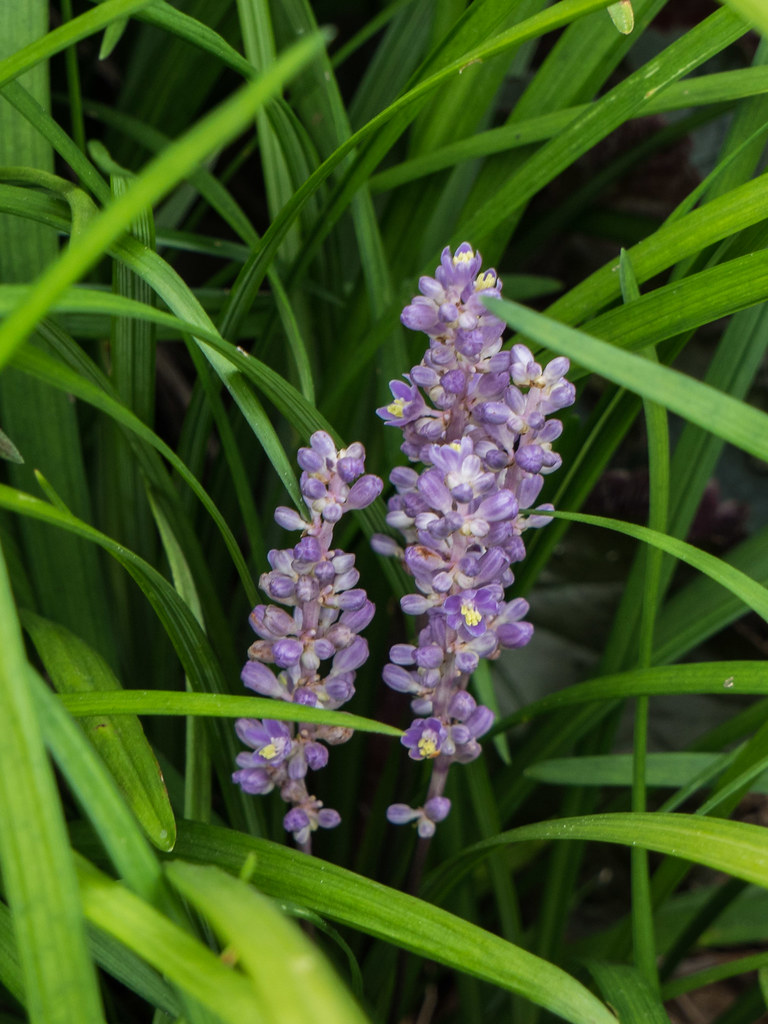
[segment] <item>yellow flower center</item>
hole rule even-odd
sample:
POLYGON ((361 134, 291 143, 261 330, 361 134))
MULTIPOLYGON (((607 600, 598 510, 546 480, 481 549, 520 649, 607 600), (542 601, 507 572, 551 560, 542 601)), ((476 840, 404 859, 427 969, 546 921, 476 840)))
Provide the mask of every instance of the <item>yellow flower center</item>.
POLYGON ((460 452, 461 446, 457 440, 448 444, 448 447, 457 452, 460 452))
POLYGON ((465 252, 457 253, 453 258, 453 264, 456 265, 460 263, 465 263, 469 262, 474 259, 475 253, 471 249, 465 252))
POLYGON ((429 737, 422 737, 418 742, 418 750, 424 758, 430 759, 435 757, 439 753, 436 740, 429 737))
POLYGON ((276 745, 272 742, 259 749, 259 755, 268 760, 270 760, 277 756, 278 752, 276 745))
POLYGON ((476 626, 482 621, 482 615, 471 602, 464 602, 461 607, 461 613, 468 627, 476 626))
POLYGON ((478 276, 475 283, 476 289, 479 290, 489 289, 495 287, 497 278, 495 274, 490 271, 486 271, 478 276))
POLYGON ((404 414, 403 410, 405 402, 403 398, 397 398, 392 403, 387 406, 387 411, 389 414, 398 418, 402 418, 404 414))

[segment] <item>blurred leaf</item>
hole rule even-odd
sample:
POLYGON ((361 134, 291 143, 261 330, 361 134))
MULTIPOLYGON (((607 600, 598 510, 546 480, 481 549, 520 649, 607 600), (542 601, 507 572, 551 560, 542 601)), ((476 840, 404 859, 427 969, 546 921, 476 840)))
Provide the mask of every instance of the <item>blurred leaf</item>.
POLYGON ((53 772, 47 759, 33 695, 27 685, 28 667, 4 562, 0 551, 0 618, 3 640, 0 646, 0 701, 4 710, 0 720, 0 817, 13 826, 0 829, 0 853, 5 893, 13 916, 18 955, 21 964, 29 1019, 34 1024, 102 1024, 103 1017, 95 972, 86 949, 85 931, 70 847, 53 772))
MULTIPOLYGON (((100 755, 147 835, 158 848, 168 851, 173 848, 176 832, 175 821, 159 766, 137 716, 123 715, 115 718, 104 716, 83 718, 81 725, 100 755)), ((54 687, 60 693, 121 692, 122 688, 106 662, 81 639, 62 626, 23 610, 21 614, 22 624, 30 635, 54 687)))
POLYGON ((167 877, 189 903, 208 919, 225 944, 227 957, 240 966, 255 987, 265 1020, 301 1024, 313 1019, 332 1020, 341 1024, 362 1024, 366 1018, 317 949, 273 902, 242 881, 234 878, 215 867, 173 861, 166 866, 167 877))
POLYGON ((622 1024, 669 1024, 669 1018, 658 995, 653 991, 639 971, 634 967, 628 965, 607 963, 588 960, 587 966, 597 984, 604 999, 617 1015, 622 1024))
POLYGON ((306 722, 349 728, 362 732, 379 734, 399 738, 403 733, 399 728, 343 711, 333 711, 251 695, 235 696, 224 694, 145 690, 120 690, 108 693, 77 693, 63 694, 61 698, 63 704, 73 716, 82 717, 97 714, 136 714, 221 717, 226 718, 251 717, 264 717, 287 721, 306 722))
POLYGON ((0 428, 0 458, 19 464, 23 464, 24 460, 16 447, 8 436, 0 428))
POLYGON ((610 4, 607 9, 612 21, 620 33, 627 35, 633 31, 634 27, 634 15, 631 0, 618 0, 618 2, 610 4))
POLYGON ((721 694, 725 699, 731 694, 768 694, 768 678, 763 661, 731 661, 676 665, 634 670, 601 677, 567 687, 517 711, 497 724, 495 728, 506 728, 545 713, 581 703, 627 697, 693 693, 721 694))
POLYGON ((231 873, 239 873, 249 854, 257 854, 251 881, 269 896, 299 901, 327 917, 389 941, 402 948, 518 993, 574 1024, 617 1024, 612 1014, 579 983, 557 967, 441 909, 313 857, 271 843, 219 828, 188 822, 181 826, 176 850, 184 859, 221 866, 231 873))
POLYGON ((229 966, 202 943, 121 884, 110 879, 81 858, 78 862, 79 882, 84 911, 89 921, 107 935, 116 939, 159 971, 181 991, 214 1014, 214 1019, 228 1024, 271 1024, 262 1011, 256 990, 246 977, 229 966))

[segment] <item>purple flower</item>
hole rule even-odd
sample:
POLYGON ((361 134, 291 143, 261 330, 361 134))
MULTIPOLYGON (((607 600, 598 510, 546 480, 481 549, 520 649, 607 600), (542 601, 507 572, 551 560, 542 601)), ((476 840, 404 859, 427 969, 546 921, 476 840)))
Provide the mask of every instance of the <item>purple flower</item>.
POLYGON ((487 630, 487 617, 494 615, 498 612, 498 601, 494 595, 494 588, 486 587, 479 590, 467 590, 451 596, 446 599, 444 606, 448 625, 453 629, 463 631, 474 637, 481 636, 487 630))
POLYGON ((529 641, 533 627, 521 620, 528 608, 522 599, 504 602, 504 592, 514 581, 512 566, 525 556, 524 531, 547 523, 544 505, 533 515, 519 512, 533 507, 547 474, 560 466, 560 457, 552 448, 563 426, 549 415, 573 403, 575 390, 565 378, 569 360, 558 357, 542 368, 524 344, 502 351, 503 322, 488 313, 483 299, 501 294, 501 282, 493 269, 482 272, 480 255, 465 241, 453 253, 446 247, 434 276, 419 279, 419 293, 401 313, 402 324, 429 336, 429 346, 418 366, 390 385, 394 401, 377 411, 387 424, 402 430, 402 452, 421 468, 397 467, 389 477, 397 492, 388 502, 387 524, 402 536, 402 543, 378 535, 373 542, 377 553, 396 556, 414 581, 414 591, 400 599, 403 612, 425 620, 415 645, 395 644, 382 677, 391 688, 411 696, 411 708, 424 719, 414 722, 401 740, 414 760, 439 758, 423 809, 394 804, 387 814, 393 823, 415 822, 420 835, 429 837, 449 808, 441 792, 449 764, 471 762, 481 751, 478 738, 490 729, 494 717, 488 708, 478 707, 467 691, 469 678, 482 658, 496 658, 501 649, 521 646, 529 641))
POLYGON ((409 749, 409 757, 415 760, 432 759, 438 756, 447 738, 447 733, 441 722, 435 718, 414 721, 410 727, 401 738, 401 743, 409 749))
MULTIPOLYGON (((382 480, 365 472, 365 450, 358 442, 338 451, 328 432, 316 431, 310 439, 310 446, 299 450, 297 459, 302 471, 300 485, 309 513, 309 522, 291 509, 278 508, 275 520, 286 529, 301 530, 301 537, 290 549, 269 551, 270 572, 261 575, 260 586, 273 601, 293 609, 291 613, 274 605, 258 605, 249 618, 259 638, 249 647, 249 659, 242 671, 243 684, 262 695, 297 704, 337 709, 353 695, 355 674, 368 657, 368 645, 359 633, 373 617, 374 607, 360 586, 354 555, 333 548, 333 526, 347 511, 366 508, 382 492, 382 480), (320 671, 323 662, 329 663, 324 677, 320 671)), ((307 790, 306 773, 323 768, 329 759, 325 742, 340 743, 350 738, 352 730, 303 724, 298 731, 286 722, 269 719, 240 719, 235 726, 238 736, 252 750, 239 753, 233 779, 246 793, 261 794, 276 789, 290 806, 283 823, 299 845, 308 850, 311 833, 318 827, 332 828, 340 821, 337 811, 327 808, 307 790)))

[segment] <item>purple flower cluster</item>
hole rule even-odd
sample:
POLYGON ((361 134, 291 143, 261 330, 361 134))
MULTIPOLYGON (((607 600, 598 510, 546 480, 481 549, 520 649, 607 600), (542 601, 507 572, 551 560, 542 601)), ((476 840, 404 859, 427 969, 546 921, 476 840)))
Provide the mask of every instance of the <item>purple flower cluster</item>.
POLYGON ((529 605, 521 598, 505 601, 505 589, 515 580, 511 566, 525 556, 522 532, 549 522, 547 505, 540 506, 538 515, 520 515, 537 500, 546 474, 558 468, 562 459, 551 449, 563 426, 549 415, 573 403, 576 391, 564 377, 570 365, 566 358, 555 358, 543 370, 523 344, 502 351, 503 322, 489 313, 481 299, 500 296, 501 282, 494 270, 481 271, 481 257, 465 241, 452 256, 446 247, 434 277, 421 277, 420 292, 401 314, 403 325, 429 335, 429 349, 404 380, 391 382, 392 402, 376 411, 386 423, 403 430, 402 451, 423 470, 398 466, 389 477, 397 492, 389 501, 387 522, 404 537, 404 548, 391 538, 378 534, 373 543, 378 553, 399 556, 418 589, 401 600, 404 613, 425 618, 415 644, 395 644, 382 677, 391 688, 410 695, 417 718, 401 739, 413 760, 433 760, 432 782, 423 808, 394 804, 387 813, 393 823, 416 822, 420 836, 429 837, 451 808, 443 793, 447 771, 453 762, 470 762, 482 751, 478 739, 492 726, 493 712, 477 704, 465 688, 480 659, 497 657, 501 649, 524 646, 532 636, 532 626, 523 620, 529 605))
MULTIPOLYGON (((346 511, 368 507, 381 492, 383 485, 379 477, 364 473, 365 448, 358 442, 338 452, 329 434, 319 430, 310 438, 310 448, 300 448, 297 458, 302 471, 299 485, 310 515, 308 523, 293 509, 278 507, 274 519, 286 529, 303 531, 294 548, 269 551, 270 571, 262 575, 259 586, 275 604, 259 605, 250 614, 250 623, 259 638, 251 645, 241 678, 246 686, 263 696, 335 711, 353 696, 356 670, 368 659, 368 642, 358 634, 373 618, 374 606, 363 589, 357 587, 359 576, 353 555, 332 547, 334 525, 346 511)), ((236 721, 236 734, 251 749, 237 755, 238 770, 232 776, 246 793, 265 794, 276 788, 291 807, 283 821, 299 845, 306 848, 312 830, 337 826, 341 817, 310 793, 306 784, 307 771, 322 768, 328 761, 327 745, 343 744, 352 734, 350 729, 301 723, 298 727, 282 721, 243 719, 236 721)))

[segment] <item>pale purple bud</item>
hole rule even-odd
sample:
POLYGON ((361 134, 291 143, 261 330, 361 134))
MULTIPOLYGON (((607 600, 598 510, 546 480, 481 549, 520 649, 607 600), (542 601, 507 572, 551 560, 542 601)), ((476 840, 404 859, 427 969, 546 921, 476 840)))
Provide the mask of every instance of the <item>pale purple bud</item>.
POLYGON ((415 694, 419 694, 421 689, 420 685, 412 675, 399 665, 389 663, 383 667, 382 676, 385 683, 392 689, 398 692, 415 694))
POLYGON ((314 562, 319 561, 322 557, 322 549, 320 544, 316 537, 312 536, 305 536, 296 544, 293 550, 294 558, 299 561, 308 562, 314 562))
POLYGON ((277 524, 287 530, 304 530, 308 529, 310 524, 303 519, 296 510, 282 506, 275 509, 274 518, 277 524))
POLYGON ((414 820, 420 816, 420 811, 413 809, 406 804, 402 803, 397 803, 389 806, 386 812, 386 816, 389 821, 394 824, 406 824, 414 820))
POLYGON ((357 509, 361 509, 365 508, 369 505, 380 495, 383 488, 383 482, 379 477, 372 474, 367 474, 355 482, 352 486, 346 500, 346 504, 348 508, 357 509))
POLYGON ((252 795, 263 795, 270 792, 274 787, 274 783, 271 778, 268 771, 262 768, 244 768, 233 773, 232 778, 233 782, 239 785, 245 793, 252 795))
POLYGON ((432 606, 432 602, 427 598, 421 595, 415 594, 409 594, 402 597, 400 603, 402 611, 406 614, 413 615, 419 615, 424 613, 432 606))
POLYGON ((297 453, 297 462, 301 469, 309 473, 315 473, 321 470, 324 466, 324 460, 320 454, 310 448, 300 448, 297 453))
POLYGON ((241 679, 245 686, 263 695, 283 699, 286 691, 271 670, 261 663, 254 661, 248 661, 242 670, 241 679))
POLYGON ((311 447, 320 455, 324 458, 329 459, 335 459, 337 453, 335 444, 332 438, 326 431, 318 430, 311 435, 310 440, 311 447))
POLYGON ((344 483, 349 484, 364 472, 364 460, 361 458, 354 458, 346 455, 338 460, 336 466, 337 471, 344 483))
POLYGON ((487 706, 479 705, 469 718, 466 723, 472 737, 476 738, 483 735, 492 727, 494 720, 494 714, 487 706))
POLYGON ((364 638, 357 636, 350 646, 336 654, 333 661, 333 672, 350 672, 356 670, 367 660, 369 652, 367 642, 364 638))
POLYGON ((295 590, 296 597, 299 602, 304 603, 312 602, 317 599, 319 592, 319 588, 316 580, 309 576, 301 576, 296 583, 295 590))
POLYGON ((278 641, 274 643, 272 651, 275 663, 281 668, 286 668, 296 664, 299 660, 303 652, 304 648, 302 643, 296 639, 286 638, 278 641))
POLYGON ((327 829, 333 828, 339 825, 341 821, 341 816, 337 810, 330 808, 323 808, 318 813, 317 818, 319 827, 327 829))
POLYGON ((452 698, 448 707, 448 713, 450 717, 462 722, 466 721, 475 710, 477 706, 473 697, 466 691, 460 689, 452 698))
POLYGON ((323 744, 315 742, 310 742, 305 745, 304 751, 309 768, 314 771, 319 770, 327 764, 329 758, 329 754, 327 748, 323 744))
POLYGON ((416 649, 414 645, 401 643, 392 646, 389 654, 390 660, 397 665, 408 665, 414 663, 414 654, 416 649))
POLYGON ((525 622, 516 622, 514 623, 505 623, 496 627, 495 631, 500 644, 506 648, 518 648, 526 645, 531 639, 533 632, 533 628, 532 624, 525 622))
POLYGON ((372 601, 366 600, 360 607, 344 611, 339 623, 352 633, 357 633, 361 631, 369 624, 373 617, 375 612, 375 606, 372 601))
POLYGON ((478 654, 471 650, 464 650, 457 653, 456 658, 456 668, 463 674, 470 674, 475 671, 479 662, 479 658, 478 654))
POLYGON ((285 830, 294 833, 298 833, 309 827, 309 818, 306 812, 298 806, 288 811, 283 818, 283 823, 285 830))
POLYGON ((326 522, 335 523, 339 521, 342 516, 343 512, 341 505, 332 502, 324 505, 322 512, 322 517, 326 522))
POLYGON ((327 493, 327 489, 324 483, 320 480, 316 478, 302 476, 300 485, 303 496, 310 501, 315 501, 321 499, 327 493))
POLYGON ((448 798, 440 796, 436 796, 429 799, 424 806, 424 813, 434 822, 439 822, 445 819, 449 813, 451 808, 451 802, 448 798))

